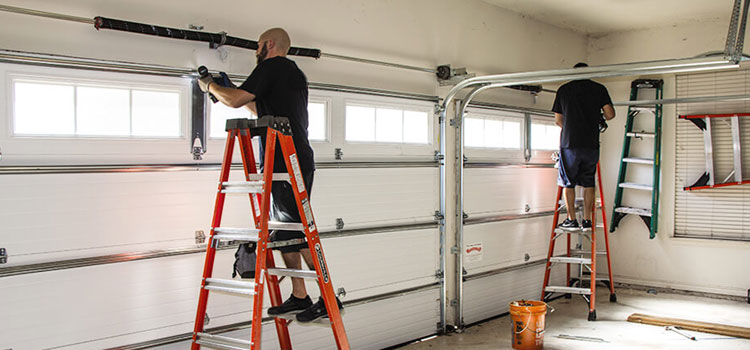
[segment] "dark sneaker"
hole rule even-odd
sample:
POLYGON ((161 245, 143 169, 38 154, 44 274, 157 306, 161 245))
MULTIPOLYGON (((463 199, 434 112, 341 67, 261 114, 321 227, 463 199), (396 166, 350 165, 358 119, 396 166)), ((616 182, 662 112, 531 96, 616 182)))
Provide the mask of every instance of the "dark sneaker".
MULTIPOLYGON (((297 321, 302 322, 311 322, 316 320, 322 317, 328 317, 327 311, 323 299, 319 298, 318 302, 317 302, 302 312, 297 314, 296 317, 297 321)), ((339 309, 339 310, 343 309, 343 305, 337 297, 336 299, 339 309)))
POLYGON ((591 220, 582 220, 581 225, 582 231, 586 232, 590 232, 592 229, 592 224, 591 220))
POLYGON ((566 218, 563 223, 559 225, 560 228, 564 230, 571 231, 579 230, 581 228, 580 227, 576 219, 571 220, 566 218))
POLYGON ((311 298, 307 296, 303 299, 298 298, 292 295, 280 305, 271 307, 267 310, 268 316, 273 316, 295 312, 303 311, 309 308, 312 304, 311 298))

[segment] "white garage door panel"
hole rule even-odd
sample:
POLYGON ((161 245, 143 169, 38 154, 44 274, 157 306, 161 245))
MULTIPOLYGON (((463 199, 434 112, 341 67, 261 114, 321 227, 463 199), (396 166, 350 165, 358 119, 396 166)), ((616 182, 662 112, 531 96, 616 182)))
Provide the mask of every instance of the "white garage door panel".
MULTIPOLYGON (((439 320, 439 289, 433 289, 398 297, 346 308, 343 314, 346 330, 352 349, 380 349, 423 337, 435 333, 436 325, 439 320)), ((296 322, 289 326, 294 349, 335 349, 335 342, 330 328, 316 325, 301 325, 296 322)), ((278 343, 273 324, 264 325, 262 349, 278 349, 278 343)), ((154 348, 157 350, 181 350, 189 347, 189 341, 154 348)), ((249 328, 238 331, 230 332, 221 335, 237 338, 249 339, 249 328)))
MULTIPOLYGON (((35 349, 77 343, 135 333, 145 335, 131 342, 139 342, 191 331, 195 313, 204 258, 203 253, 180 256, 8 277, 3 278, 0 288, 0 325, 0 348, 35 349), (172 333, 158 334, 161 328, 172 333)), ((434 283, 434 272, 438 264, 438 229, 424 230, 324 239, 323 242, 335 287, 345 287, 348 293, 344 301, 434 283)), ((209 302, 208 312, 214 326, 249 320, 250 299, 212 292, 209 302)), ((233 250, 225 250, 218 253, 213 276, 219 278, 230 278, 233 260, 233 250)), ((320 294, 314 282, 308 284, 308 289, 313 298, 320 294)), ((284 298, 291 293, 289 282, 282 282, 282 294, 284 298)))
MULTIPOLYGON (((468 324, 480 321, 509 311, 509 305, 510 301, 525 299, 540 300, 545 265, 541 264, 486 277, 467 281, 464 286, 464 322, 468 324)), ((560 284, 564 279, 564 271, 561 266, 555 267, 551 280, 551 284, 560 284)))
POLYGON ((557 170, 553 168, 471 168, 465 170, 464 200, 466 212, 471 216, 480 216, 490 214, 519 214, 525 212, 525 205, 529 206, 531 212, 536 212, 552 210, 557 189, 556 184, 557 170))
MULTIPOLYGON (((7 266, 83 257, 158 249, 194 247, 195 230, 203 230, 208 234, 216 191, 218 171, 93 174, 0 175, 0 215, 2 244, 11 257, 7 266)), ((431 219, 438 202, 437 170, 433 168, 413 168, 409 169, 327 169, 317 171, 313 192, 313 209, 322 231, 335 229, 336 218, 343 218, 347 228, 423 221, 431 219)), ((252 220, 246 195, 231 195, 227 197, 222 227, 250 227, 252 220)), ((241 171, 233 171, 230 180, 242 179, 241 171)))
MULTIPOLYGON (((531 261, 546 259, 548 251, 552 216, 546 216, 530 219, 505 221, 483 224, 467 225, 464 229, 464 246, 481 243, 483 248, 480 261, 469 258, 464 258, 464 268, 471 274, 522 264, 531 261), (525 259, 525 254, 529 254, 529 260, 525 259)), ((556 254, 564 253, 566 247, 564 237, 560 237, 556 245, 556 254)))

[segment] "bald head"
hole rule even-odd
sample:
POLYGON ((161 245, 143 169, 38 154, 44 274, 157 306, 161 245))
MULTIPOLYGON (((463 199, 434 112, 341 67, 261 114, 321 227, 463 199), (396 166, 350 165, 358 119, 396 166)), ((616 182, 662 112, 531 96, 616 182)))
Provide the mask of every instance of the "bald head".
POLYGON ((259 41, 259 46, 263 46, 264 42, 267 42, 269 56, 286 56, 287 52, 288 52, 291 45, 291 41, 289 35, 284 29, 280 28, 273 28, 266 31, 260 36, 259 41))

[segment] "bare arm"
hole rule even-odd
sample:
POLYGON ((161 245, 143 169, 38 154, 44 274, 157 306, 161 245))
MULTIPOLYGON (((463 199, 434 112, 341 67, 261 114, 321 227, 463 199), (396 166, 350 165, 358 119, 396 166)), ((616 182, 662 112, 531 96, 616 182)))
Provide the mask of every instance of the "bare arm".
POLYGON ((248 110, 257 116, 258 113, 257 112, 256 104, 255 100, 244 105, 244 108, 248 110))
POLYGON ((244 90, 240 89, 224 87, 217 84, 209 84, 209 92, 213 94, 217 99, 226 105, 233 108, 239 108, 251 103, 253 104, 250 110, 254 110, 255 106, 254 100, 256 96, 244 90))
POLYGON ((555 123, 557 126, 562 127, 563 125, 563 115, 559 113, 555 113, 555 123))
POLYGON ((607 104, 602 107, 603 113, 604 111, 604 116, 606 120, 610 120, 614 118, 615 116, 615 111, 612 105, 611 104, 607 104))

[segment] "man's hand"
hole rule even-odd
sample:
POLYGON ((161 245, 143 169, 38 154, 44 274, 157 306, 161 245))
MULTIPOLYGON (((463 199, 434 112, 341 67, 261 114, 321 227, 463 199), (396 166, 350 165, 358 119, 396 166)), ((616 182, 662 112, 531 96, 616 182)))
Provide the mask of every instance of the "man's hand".
POLYGON ((206 76, 201 76, 198 81, 199 87, 204 93, 210 92, 209 91, 210 84, 214 82, 212 76, 210 75, 204 75, 206 76))

